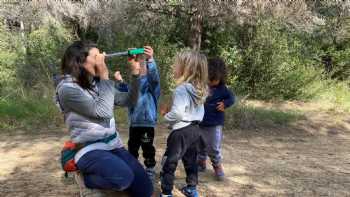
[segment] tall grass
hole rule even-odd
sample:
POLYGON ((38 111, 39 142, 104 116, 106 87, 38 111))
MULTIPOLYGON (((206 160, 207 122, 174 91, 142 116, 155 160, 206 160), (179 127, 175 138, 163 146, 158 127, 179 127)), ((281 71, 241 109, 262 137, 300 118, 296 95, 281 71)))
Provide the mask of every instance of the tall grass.
POLYGON ((266 128, 278 126, 287 126, 292 123, 301 119, 304 118, 303 112, 295 110, 287 110, 289 111, 279 109, 260 107, 255 106, 248 104, 241 100, 238 100, 234 107, 228 108, 225 112, 225 129, 251 129, 266 128))
POLYGON ((59 126, 62 122, 62 118, 60 112, 54 104, 51 98, 36 97, 32 96, 26 97, 18 97, 12 98, 0 99, 0 130, 7 130, 20 129, 31 130, 46 127, 59 126))
POLYGON ((309 87, 310 91, 315 91, 319 92, 309 101, 319 103, 326 109, 336 111, 345 112, 349 113, 350 111, 350 88, 349 86, 350 82, 345 81, 341 82, 332 80, 325 80, 321 81, 315 81, 312 86, 309 87))

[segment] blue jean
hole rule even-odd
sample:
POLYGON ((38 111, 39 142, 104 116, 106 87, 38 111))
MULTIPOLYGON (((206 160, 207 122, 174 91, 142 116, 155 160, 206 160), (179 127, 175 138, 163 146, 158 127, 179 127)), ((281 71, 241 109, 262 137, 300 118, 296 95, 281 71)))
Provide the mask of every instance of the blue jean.
POLYGON ((222 132, 222 127, 220 124, 219 126, 205 127, 201 127, 202 136, 205 140, 206 144, 206 149, 202 149, 199 151, 198 158, 200 160, 206 160, 206 159, 208 155, 213 165, 215 166, 221 163, 222 159, 221 147, 223 135, 222 132))
POLYGON ((141 164, 126 150, 123 148, 115 149, 111 151, 99 150, 95 150, 87 153, 82 157, 79 160, 77 164, 79 170, 83 173, 85 185, 89 188, 100 189, 108 189, 120 191, 127 191, 134 197, 150 197, 153 192, 153 187, 152 183, 141 164))

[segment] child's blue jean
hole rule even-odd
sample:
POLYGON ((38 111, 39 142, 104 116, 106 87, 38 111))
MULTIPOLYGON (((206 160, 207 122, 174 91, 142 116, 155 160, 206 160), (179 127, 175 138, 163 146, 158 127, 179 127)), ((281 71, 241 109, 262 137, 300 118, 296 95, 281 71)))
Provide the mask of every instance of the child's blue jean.
POLYGON ((111 151, 99 150, 95 150, 87 153, 82 157, 80 159, 77 164, 78 168, 84 175, 84 180, 86 187, 90 188, 99 189, 110 189, 120 191, 126 191, 130 192, 131 196, 140 197, 150 197, 153 192, 153 187, 152 183, 141 164, 126 150, 123 148, 115 149, 111 151))
POLYGON ((205 140, 206 144, 206 149, 202 149, 199 151, 198 158, 200 160, 206 160, 206 159, 208 155, 211 160, 212 164, 215 166, 221 163, 222 159, 221 147, 223 135, 222 132, 222 127, 220 124, 219 126, 205 127, 201 127, 202 136, 205 140))

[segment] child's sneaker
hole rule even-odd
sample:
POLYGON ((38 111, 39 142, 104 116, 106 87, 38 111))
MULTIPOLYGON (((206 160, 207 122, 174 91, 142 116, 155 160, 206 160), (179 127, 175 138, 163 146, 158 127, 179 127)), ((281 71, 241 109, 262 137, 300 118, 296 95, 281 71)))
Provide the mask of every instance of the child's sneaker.
POLYGON ((216 164, 218 165, 213 165, 215 176, 217 179, 217 180, 222 181, 224 180, 224 175, 225 177, 223 169, 222 164, 216 164))
POLYGON ((203 172, 206 171, 206 160, 199 160, 198 163, 198 170, 199 172, 203 172))
POLYGON ((181 191, 186 197, 199 197, 199 195, 197 191, 195 186, 186 186, 182 188, 181 191))
POLYGON ((146 172, 152 183, 154 186, 156 173, 155 171, 155 168, 154 167, 152 168, 146 168, 146 172))

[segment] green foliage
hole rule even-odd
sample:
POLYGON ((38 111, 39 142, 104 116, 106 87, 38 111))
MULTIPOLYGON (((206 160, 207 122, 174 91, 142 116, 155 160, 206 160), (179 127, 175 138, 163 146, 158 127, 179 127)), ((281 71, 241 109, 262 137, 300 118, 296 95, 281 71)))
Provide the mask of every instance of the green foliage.
POLYGON ((53 103, 52 99, 46 98, 42 98, 32 95, 27 95, 24 97, 13 97, 5 99, 0 99, 0 129, 8 130, 21 128, 26 129, 33 129, 38 128, 42 126, 54 125, 59 126, 62 122, 61 116, 57 108, 53 103))
POLYGON ((331 77, 339 80, 346 81, 346 80, 350 81, 350 47, 343 50, 337 50, 333 48, 331 48, 328 52, 329 56, 333 57, 332 58, 332 69, 329 74, 331 77))
POLYGON ((52 92, 51 72, 48 67, 49 64, 58 65, 61 57, 66 46, 72 37, 69 31, 58 23, 50 22, 33 31, 28 34, 21 34, 15 31, 11 32, 0 25, 0 118, 0 129, 27 128, 32 128, 35 126, 49 125, 55 123, 60 125, 61 121, 58 111, 51 98, 52 92))
POLYGON ((161 81, 161 86, 162 94, 169 94, 169 93, 174 85, 172 66, 174 62, 174 58, 175 54, 181 50, 181 49, 174 44, 172 44, 166 43, 166 39, 159 39, 154 42, 154 48, 156 53, 155 56, 158 65, 161 81))
POLYGON ((16 75, 17 65, 20 60, 21 60, 21 56, 23 55, 23 47, 21 47, 19 34, 12 32, 7 31, 3 24, 0 24, 0 95, 3 95, 8 94, 12 86, 16 84, 16 75))
MULTIPOLYGON (((324 69, 326 76, 335 80, 342 81, 349 80, 350 66, 349 60, 350 42, 350 18, 342 16, 332 16, 325 19, 325 24, 320 26, 316 27, 313 33, 307 36, 308 40, 305 46, 311 46, 312 50, 308 50, 313 53, 315 58, 318 59, 320 68, 324 69)), ((332 9, 328 10, 331 11, 332 9)))
POLYGON ((128 109, 123 107, 117 107, 114 112, 114 116, 116 121, 117 127, 118 127, 128 128, 128 109))
POLYGON ((315 85, 309 88, 313 90, 315 89, 319 89, 319 94, 317 94, 313 100, 314 100, 321 103, 326 106, 329 106, 329 108, 334 110, 341 111, 350 112, 350 90, 349 86, 350 85, 345 82, 339 82, 332 80, 323 80, 313 84, 315 85))
POLYGON ((218 25, 207 23, 204 25, 203 50, 211 56, 221 56, 226 62, 228 69, 228 84, 239 94, 244 95, 248 95, 252 98, 268 100, 274 99, 281 100, 308 100, 316 97, 321 94, 324 88, 331 88, 335 86, 328 87, 327 83, 322 83, 329 78, 344 81, 348 81, 350 76, 349 53, 349 37, 339 35, 346 35, 346 22, 329 18, 325 20, 326 24, 315 27, 312 32, 305 32, 288 25, 284 22, 265 15, 259 17, 255 23, 221 23, 218 25), (334 26, 339 27, 334 30, 334 26))
POLYGON ((59 65, 65 49, 72 40, 73 36, 71 35, 69 30, 56 21, 49 21, 38 29, 31 32, 27 35, 26 46, 26 50, 25 62, 20 66, 18 71, 18 75, 23 82, 27 86, 32 86, 44 81, 46 84, 50 79, 53 71, 50 70, 49 65, 59 65))
POLYGON ((273 127, 277 125, 283 125, 285 126, 304 118, 304 116, 301 112, 289 110, 290 111, 284 111, 276 109, 270 109, 262 107, 257 107, 240 102, 233 107, 228 109, 225 113, 225 127, 228 129, 255 129, 261 127, 273 127))
MULTIPOLYGON (((238 92, 242 94, 249 94, 252 98, 267 99, 305 99, 313 97, 316 92, 306 92, 304 88, 308 86, 316 80, 320 80, 322 71, 312 65, 313 61, 304 57, 302 53, 303 42, 291 33, 286 30, 284 26, 277 21, 271 20, 261 20, 254 26, 242 26, 248 33, 241 39, 244 41, 236 41, 236 46, 225 46, 219 51, 221 55, 226 61, 231 72, 229 75, 229 82, 234 88, 238 92)), ((242 35, 240 32, 238 35, 242 35)))

